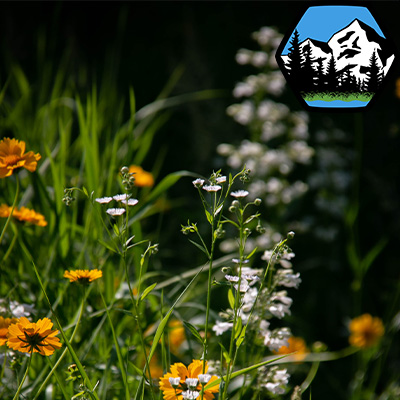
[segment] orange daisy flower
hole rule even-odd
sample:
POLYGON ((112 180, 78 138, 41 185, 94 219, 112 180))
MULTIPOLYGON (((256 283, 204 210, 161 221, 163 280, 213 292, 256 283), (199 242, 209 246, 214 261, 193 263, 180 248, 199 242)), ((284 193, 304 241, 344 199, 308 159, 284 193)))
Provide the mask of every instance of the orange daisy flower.
MULTIPOLYGON (((42 227, 47 226, 47 222, 44 217, 45 216, 31 209, 24 207, 19 208, 21 209, 14 208, 12 216, 18 220, 22 222, 27 222, 42 227)), ((7 206, 5 203, 0 206, 0 218, 8 218, 11 212, 12 208, 11 206, 7 206)))
POLYGON ((69 279, 71 283, 72 282, 77 282, 83 284, 88 284, 92 282, 97 279, 102 277, 102 271, 97 269, 89 270, 82 270, 78 269, 78 270, 65 271, 63 276, 69 279))
POLYGON ((19 321, 18 320, 17 318, 5 318, 1 316, 0 317, 0 346, 2 346, 6 344, 7 340, 8 328, 10 325, 15 323, 19 321))
POLYGON ((361 348, 367 348, 372 346, 376 344, 384 334, 385 330, 381 319, 377 317, 373 317, 369 314, 364 314, 351 320, 349 327, 351 334, 349 338, 349 343, 353 346, 361 348))
MULTIPOLYGON (((198 393, 196 399, 200 399, 202 387, 219 378, 216 376, 211 376, 207 374, 208 366, 207 361, 205 365, 205 374, 202 374, 203 366, 203 362, 200 360, 195 360, 187 367, 181 363, 176 363, 170 366, 170 370, 171 372, 164 375, 160 380, 160 390, 163 391, 163 396, 164 400, 182 400, 183 398, 182 392, 190 390, 193 393, 198 393), (172 383, 174 380, 178 381, 172 387, 172 383)), ((213 387, 204 391, 203 399, 210 400, 214 399, 214 393, 219 392, 219 384, 213 387)))
POLYGON ((52 330, 53 324, 50 319, 46 318, 40 319, 35 323, 31 323, 26 317, 21 317, 16 323, 9 325, 7 338, 8 336, 7 346, 14 350, 27 353, 32 353, 37 352, 44 356, 49 356, 53 354, 55 350, 61 348, 62 344, 60 342, 59 338, 55 337, 59 332, 58 330, 52 330))
POLYGON ((289 354, 295 352, 297 353, 292 356, 298 361, 302 361, 303 360, 305 356, 309 351, 303 338, 293 336, 288 339, 289 344, 288 348, 287 346, 283 346, 277 351, 273 353, 280 355, 289 354))
POLYGON ((37 161, 41 160, 41 155, 39 153, 35 154, 32 150, 25 154, 25 142, 16 140, 16 139, 5 138, 0 141, 0 178, 11 176, 14 170, 15 169, 23 167, 24 168, 31 172, 35 172, 37 165, 37 161))
POLYGON ((150 187, 154 185, 154 179, 152 174, 142 169, 142 167, 134 165, 129 166, 129 173, 133 173, 134 175, 134 185, 138 187, 150 187))

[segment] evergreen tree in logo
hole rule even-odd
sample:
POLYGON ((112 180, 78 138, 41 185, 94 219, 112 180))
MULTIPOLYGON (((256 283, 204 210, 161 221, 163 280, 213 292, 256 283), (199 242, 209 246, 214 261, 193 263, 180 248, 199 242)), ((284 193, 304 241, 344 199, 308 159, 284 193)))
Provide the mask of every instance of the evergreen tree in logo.
POLYGON ((377 57, 375 51, 374 51, 370 58, 369 71, 365 74, 367 75, 366 82, 366 89, 369 93, 370 92, 376 93, 382 82, 382 73, 380 67, 379 68, 377 57))
POLYGON ((291 47, 289 47, 288 59, 289 59, 287 67, 289 71, 290 78, 296 83, 301 82, 302 76, 302 69, 304 65, 304 57, 300 46, 299 39, 299 34, 296 28, 293 34, 292 40, 290 41, 291 47))

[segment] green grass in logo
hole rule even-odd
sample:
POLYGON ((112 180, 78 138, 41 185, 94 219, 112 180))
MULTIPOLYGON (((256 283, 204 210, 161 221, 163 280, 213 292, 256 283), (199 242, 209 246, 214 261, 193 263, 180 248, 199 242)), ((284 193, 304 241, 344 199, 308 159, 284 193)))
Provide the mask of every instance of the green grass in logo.
POLYGON ((330 101, 340 100, 345 102, 349 102, 357 100, 364 102, 369 102, 372 98, 375 93, 371 92, 331 92, 325 91, 327 92, 301 92, 301 96, 305 101, 310 102, 320 100, 318 101, 332 102, 330 101))

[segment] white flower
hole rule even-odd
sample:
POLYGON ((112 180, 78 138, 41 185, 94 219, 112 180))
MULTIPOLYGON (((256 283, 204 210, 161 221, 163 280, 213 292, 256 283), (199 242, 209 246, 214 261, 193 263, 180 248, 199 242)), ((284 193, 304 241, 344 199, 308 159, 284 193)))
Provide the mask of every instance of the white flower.
POLYGON ((130 199, 126 200, 121 200, 121 203, 126 204, 129 206, 133 206, 137 204, 138 202, 138 200, 136 199, 130 199))
POLYGON ((111 208, 106 210, 107 213, 112 216, 119 216, 125 213, 126 210, 123 208, 111 208))
POLYGON ((230 282, 237 282, 239 281, 239 277, 237 276, 225 275, 225 278, 230 282))
POLYGON ((125 194, 120 194, 113 196, 113 199, 117 201, 127 200, 130 196, 131 195, 125 194))
MULTIPOLYGON (((247 281, 246 280, 242 280, 240 284, 240 292, 243 293, 247 292, 250 287, 247 281)), ((237 291, 238 289, 238 284, 236 284, 235 283, 234 287, 237 291)))
POLYGON ((104 197, 100 198, 96 198, 95 201, 101 204, 106 204, 113 200, 113 198, 111 197, 104 197))
POLYGON ((222 187, 218 185, 206 185, 202 187, 202 188, 208 192, 216 192, 220 190, 221 190, 222 187))
POLYGON ((280 319, 284 317, 285 315, 289 315, 291 314, 290 311, 289 306, 286 305, 281 303, 279 303, 269 306, 268 310, 269 310, 271 314, 280 319))
POLYGON ((203 179, 197 178, 196 180, 192 181, 192 184, 196 187, 202 187, 205 181, 203 179))
POLYGON ((189 399, 187 400, 197 399, 198 395, 199 397, 199 393, 198 391, 194 391, 186 390, 188 391, 184 391, 180 394, 182 394, 183 399, 189 399))
POLYGON ((242 198, 246 197, 249 193, 248 191, 244 190, 237 190, 239 191, 231 192, 231 196, 232 196, 236 198, 242 198))
POLYGON ((210 380, 211 379, 211 375, 209 374, 199 374, 198 376, 199 382, 203 385, 207 384, 210 380))
POLYGON ((13 317, 18 318, 25 317, 29 317, 34 311, 34 309, 32 305, 25 304, 21 304, 16 301, 10 301, 10 310, 13 317))
POLYGON ((190 389, 194 389, 196 388, 198 383, 198 379, 196 378, 186 378, 185 383, 186 381, 186 383, 189 388, 190 389))
POLYGON ((233 327, 233 323, 226 322, 216 321, 216 323, 213 327, 212 330, 214 330, 217 336, 221 335, 233 327))
POLYGON ((170 377, 169 380, 169 382, 173 388, 177 388, 179 386, 180 382, 180 377, 170 377))
POLYGON ((271 332, 272 331, 267 331, 264 338, 264 345, 269 347, 268 348, 272 351, 277 351, 282 347, 284 346, 289 347, 289 343, 288 340, 291 336, 291 333, 289 329, 290 328, 278 328, 271 332))
POLYGON ((226 181, 226 176, 219 176, 221 177, 217 177, 216 180, 217 183, 225 183, 226 181))
POLYGON ((249 260, 242 260, 242 261, 239 259, 232 259, 232 262, 236 264, 241 264, 239 263, 245 264, 249 263, 249 260))
POLYGON ((298 287, 301 282, 300 275, 300 273, 294 274, 292 269, 286 269, 284 270, 278 270, 275 277, 277 286, 278 285, 282 285, 281 286, 298 288, 298 287))

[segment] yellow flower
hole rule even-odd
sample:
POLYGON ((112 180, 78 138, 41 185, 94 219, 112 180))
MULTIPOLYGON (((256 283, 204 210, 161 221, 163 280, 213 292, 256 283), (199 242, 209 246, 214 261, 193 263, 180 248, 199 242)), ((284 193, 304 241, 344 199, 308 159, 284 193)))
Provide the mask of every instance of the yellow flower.
MULTIPOLYGON (((199 378, 199 375, 202 374, 203 362, 200 360, 195 360, 187 367, 181 363, 176 363, 170 366, 170 370, 171 372, 164 375, 160 380, 160 390, 163 391, 163 398, 166 400, 183 400, 182 391, 187 390, 186 385, 186 378, 199 378), (179 378, 181 379, 179 385, 175 390, 171 385, 169 378, 179 378)), ((204 391, 203 399, 210 400, 214 399, 214 393, 219 392, 219 385, 216 386, 204 391)), ((195 390, 201 392, 202 387, 199 382, 195 390)), ((208 382, 209 383, 217 379, 217 376, 212 376, 208 382)), ((206 361, 205 368, 205 375, 207 372, 208 366, 206 361)), ((202 398, 201 397, 200 393, 197 398, 198 399, 202 398)))
POLYGON ((169 329, 169 337, 170 351, 174 354, 176 354, 183 342, 186 340, 184 327, 182 322, 178 320, 172 320, 174 321, 170 321, 168 325, 169 329))
POLYGON ((297 353, 292 356, 298 361, 302 361, 303 360, 305 356, 309 351, 303 338, 291 336, 288 340, 289 344, 288 348, 287 346, 283 346, 276 352, 273 353, 281 355, 292 353, 295 352, 297 353))
POLYGON ((52 330, 53 324, 50 319, 46 318, 40 319, 35 323, 31 323, 26 317, 22 317, 15 323, 10 325, 8 329, 8 338, 7 345, 12 349, 27 353, 37 352, 44 356, 48 356, 54 353, 55 350, 61 348, 62 344, 60 343, 59 338, 55 337, 59 332, 58 330, 52 330))
POLYGON ((5 318, 1 316, 0 317, 0 346, 1 346, 5 345, 7 340, 8 328, 10 325, 15 323, 19 321, 18 320, 17 318, 5 318))
POLYGON ((351 334, 349 338, 349 343, 353 346, 361 348, 366 348, 375 345, 384 334, 385 330, 381 319, 377 317, 373 317, 369 314, 364 314, 351 320, 349 327, 351 334))
POLYGON ((97 269, 92 269, 94 270, 83 270, 65 271, 63 276, 69 279, 71 283, 72 282, 76 282, 84 284, 88 284, 92 282, 97 279, 102 277, 102 271, 97 269))
POLYGON ((11 176, 14 170, 21 167, 25 168, 31 172, 35 172, 37 165, 37 161, 41 160, 41 155, 39 153, 35 154, 32 150, 25 154, 25 142, 16 140, 16 139, 5 138, 0 141, 0 178, 11 176))
POLYGON ((135 181, 134 180, 134 185, 138 187, 150 187, 154 185, 154 180, 153 175, 149 172, 143 170, 141 166, 131 165, 129 168, 129 173, 133 173, 135 181))
MULTIPOLYGON (((15 208, 12 215, 13 217, 22 222, 27 222, 39 226, 43 226, 41 227, 47 226, 47 222, 45 219, 44 215, 43 215, 25 207, 21 207, 19 210, 15 208)), ((8 218, 11 212, 12 207, 6 205, 5 203, 0 206, 0 218, 8 218)))

